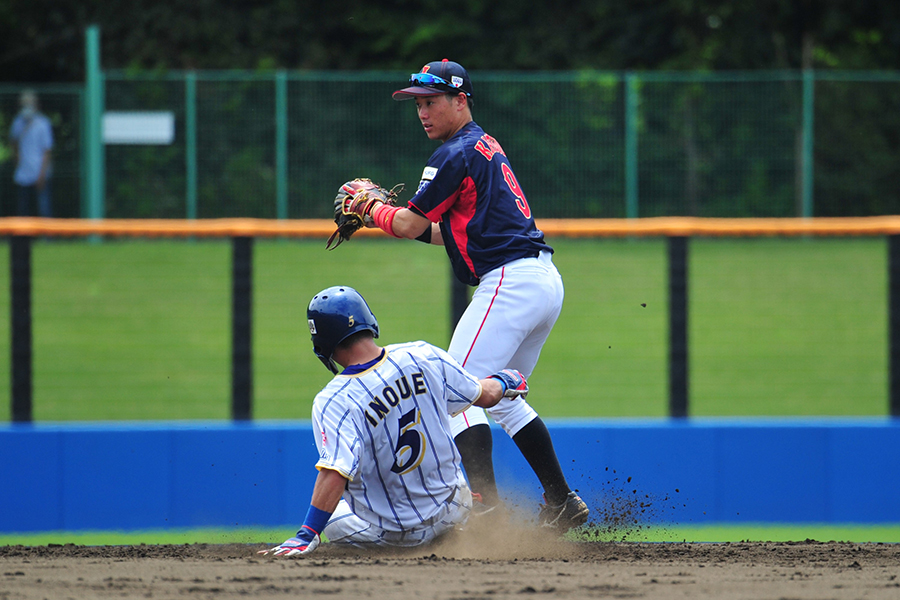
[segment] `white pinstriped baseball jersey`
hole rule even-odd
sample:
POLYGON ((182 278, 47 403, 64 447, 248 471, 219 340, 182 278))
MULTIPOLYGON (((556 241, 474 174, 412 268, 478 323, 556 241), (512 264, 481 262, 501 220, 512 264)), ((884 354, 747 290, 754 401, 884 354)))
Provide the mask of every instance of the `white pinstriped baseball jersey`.
POLYGON ((314 432, 320 455, 316 467, 336 470, 349 479, 343 497, 354 513, 369 522, 388 531, 404 531, 420 525, 436 515, 455 493, 462 478, 460 457, 450 432, 448 414, 460 413, 481 396, 481 383, 443 350, 422 341, 387 346, 381 358, 363 372, 337 375, 315 398, 312 414, 314 432))

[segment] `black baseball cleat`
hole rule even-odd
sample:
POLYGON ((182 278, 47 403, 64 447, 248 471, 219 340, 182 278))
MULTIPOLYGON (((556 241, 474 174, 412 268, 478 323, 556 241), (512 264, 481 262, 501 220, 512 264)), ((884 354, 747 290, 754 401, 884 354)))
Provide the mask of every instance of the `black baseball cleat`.
POLYGON ((548 504, 542 504, 539 515, 539 526, 544 527, 553 528, 563 532, 573 528, 577 528, 586 522, 590 511, 588 507, 582 499, 573 491, 567 495, 565 502, 557 506, 552 506, 548 504))

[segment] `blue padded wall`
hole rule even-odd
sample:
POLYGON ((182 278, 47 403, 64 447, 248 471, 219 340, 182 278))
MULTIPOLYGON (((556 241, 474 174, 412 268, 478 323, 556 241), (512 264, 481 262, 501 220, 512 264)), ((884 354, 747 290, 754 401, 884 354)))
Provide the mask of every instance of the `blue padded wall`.
MULTIPOLYGON (((885 419, 771 419, 547 420, 561 463, 570 483, 590 504, 597 519, 627 515, 642 521, 690 524, 752 522, 789 523, 900 523, 900 421, 885 419)), ((130 530, 200 527, 296 526, 303 522, 316 473, 317 456, 309 421, 236 423, 212 422, 3 425, 0 429, 0 532, 69 530, 130 530)), ((511 440, 495 426, 494 461, 501 492, 511 507, 525 514, 536 514, 541 492, 537 481, 511 440)))

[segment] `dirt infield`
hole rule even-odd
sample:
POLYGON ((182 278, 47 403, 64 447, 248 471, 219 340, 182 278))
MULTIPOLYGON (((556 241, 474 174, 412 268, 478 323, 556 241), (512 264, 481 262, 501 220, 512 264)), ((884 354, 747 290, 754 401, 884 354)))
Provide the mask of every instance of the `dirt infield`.
POLYGON ((466 532, 427 548, 404 551, 365 553, 325 545, 306 558, 278 559, 258 556, 258 544, 102 546, 53 545, 36 547, 0 546, 0 600, 119 598, 385 598, 403 597, 460 600, 536 597, 555 598, 822 599, 900 599, 900 545, 843 543, 687 543, 573 542, 548 539, 537 531, 520 531, 501 538, 466 532))

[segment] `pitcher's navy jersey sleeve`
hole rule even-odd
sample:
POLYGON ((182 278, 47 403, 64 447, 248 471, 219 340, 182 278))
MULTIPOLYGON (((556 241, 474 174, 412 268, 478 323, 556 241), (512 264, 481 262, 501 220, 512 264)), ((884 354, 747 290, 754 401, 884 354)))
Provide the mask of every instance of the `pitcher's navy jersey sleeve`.
POLYGON ((409 208, 440 225, 445 247, 457 278, 468 284, 476 286, 480 277, 493 269, 520 258, 537 256, 541 250, 553 251, 545 242, 543 233, 536 226, 526 197, 500 144, 471 121, 454 136, 439 147, 428 161, 415 195, 409 202, 409 208))

